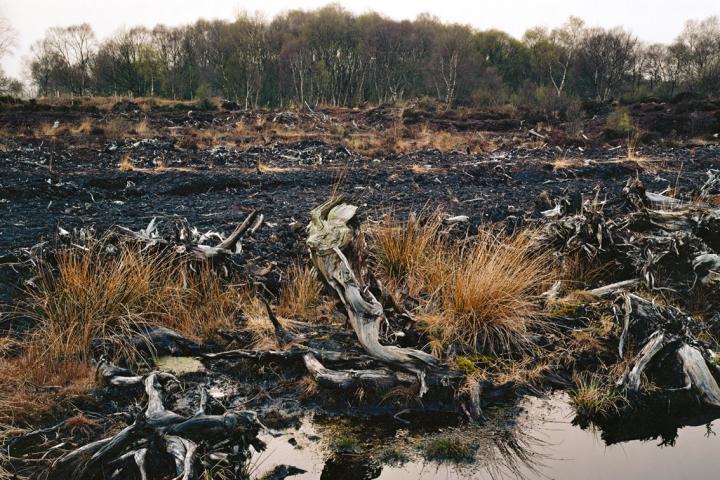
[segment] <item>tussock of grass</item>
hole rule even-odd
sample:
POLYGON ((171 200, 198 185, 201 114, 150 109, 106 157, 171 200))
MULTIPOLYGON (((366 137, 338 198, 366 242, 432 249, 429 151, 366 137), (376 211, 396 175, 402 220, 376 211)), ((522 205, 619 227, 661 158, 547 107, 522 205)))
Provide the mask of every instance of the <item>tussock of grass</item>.
POLYGON ((21 340, 17 357, 0 359, 0 385, 0 418, 47 411, 55 400, 81 393, 93 385, 93 376, 89 361, 101 353, 113 360, 133 361, 139 359, 138 353, 127 339, 149 326, 162 326, 170 328, 189 338, 200 341, 211 339, 219 329, 231 329, 242 307, 242 299, 238 291, 222 282, 215 273, 205 266, 191 265, 173 253, 144 251, 133 245, 112 246, 102 240, 91 242, 84 248, 69 248, 56 253, 53 267, 47 266, 39 269, 33 288, 29 289, 25 314, 35 321, 35 327, 21 340))
POLYGON ((335 450, 339 452, 346 453, 353 453, 358 449, 359 445, 359 441, 354 435, 350 434, 341 435, 334 439, 333 444, 335 450))
POLYGON ((623 396, 612 386, 597 375, 589 374, 582 374, 575 377, 576 388, 570 391, 570 396, 578 414, 589 418, 604 417, 619 411, 620 407, 625 400, 623 396))
POLYGON ((550 260, 546 255, 538 254, 530 235, 526 233, 511 235, 504 234, 489 226, 481 227, 477 235, 467 239, 461 246, 451 242, 443 231, 440 212, 436 212, 421 219, 411 215, 407 221, 399 222, 388 216, 385 223, 372 232, 375 259, 382 275, 390 287, 406 289, 411 296, 427 299, 416 312, 422 323, 422 327, 433 340, 431 345, 437 354, 441 354, 449 345, 454 344, 467 353, 495 353, 520 350, 528 347, 527 336, 533 323, 537 326, 543 323, 543 313, 537 295, 551 278, 550 260))
MULTIPOLYGON (((86 250, 74 248, 59 252, 56 256, 57 269, 42 269, 35 288, 29 291, 31 312, 37 324, 31 339, 31 346, 42 349, 45 357, 55 360, 69 358, 88 362, 92 355, 92 343, 94 339, 108 339, 135 332, 144 325, 160 325, 173 329, 192 339, 203 340, 210 338, 218 329, 231 327, 240 307, 238 293, 223 284, 216 274, 204 266, 192 269, 189 264, 172 253, 148 253, 135 246, 120 245, 116 253, 109 255, 105 253, 105 242, 99 240, 86 250)), ((120 349, 117 355, 127 358, 133 353, 120 349)))
POLYGON ((299 265, 292 265, 287 272, 287 276, 281 291, 277 313, 282 316, 290 318, 305 319, 313 319, 314 307, 318 305, 321 297, 321 284, 312 268, 299 265))
POLYGON ((553 370, 553 366, 548 360, 534 360, 530 358, 526 358, 519 361, 503 361, 496 367, 498 371, 494 374, 494 380, 499 384, 510 382, 520 385, 524 385, 530 387, 540 387, 547 374, 553 370))
POLYGON ((94 126, 92 120, 88 118, 84 118, 74 129, 73 127, 72 133, 76 135, 86 135, 90 134, 93 130, 94 126))
POLYGON ((531 324, 542 322, 542 312, 536 296, 549 279, 548 260, 544 255, 535 254, 530 236, 523 234, 509 236, 498 234, 487 228, 481 230, 470 246, 460 252, 441 256, 442 264, 434 266, 443 274, 429 277, 440 282, 433 285, 439 297, 439 311, 427 318, 428 332, 448 343, 456 343, 468 350, 496 352, 527 346, 526 339, 531 324))
POLYGON ((553 171, 557 171, 569 169, 580 168, 586 165, 585 160, 578 158, 572 158, 565 156, 561 156, 563 157, 558 158, 552 162, 553 171))
POLYGON ((379 274, 384 277, 391 287, 399 287, 403 282, 407 286, 412 288, 411 295, 418 294, 417 288, 422 288, 420 284, 407 285, 422 277, 429 261, 429 257, 439 244, 442 224, 441 213, 437 211, 432 213, 418 216, 412 213, 406 221, 398 221, 392 213, 387 215, 383 224, 371 231, 374 248, 374 257, 379 269, 379 274))

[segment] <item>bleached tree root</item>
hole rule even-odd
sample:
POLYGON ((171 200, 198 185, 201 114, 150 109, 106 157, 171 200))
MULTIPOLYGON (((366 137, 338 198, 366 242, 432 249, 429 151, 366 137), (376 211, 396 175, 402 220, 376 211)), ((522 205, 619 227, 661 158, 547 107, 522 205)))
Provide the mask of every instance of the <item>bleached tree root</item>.
POLYGON ((678 365, 681 378, 677 380, 677 385, 659 385, 670 391, 685 390, 696 395, 699 401, 708 406, 720 408, 720 387, 715 377, 718 373, 706 351, 692 335, 687 327, 688 320, 680 312, 670 308, 662 308, 635 295, 629 294, 624 296, 623 309, 624 326, 621 336, 621 347, 632 331, 637 336, 642 336, 644 332, 652 331, 646 338, 635 338, 643 346, 619 381, 619 385, 629 393, 637 395, 641 390, 642 375, 650 372, 653 367, 659 366, 661 361, 669 359, 678 365))
MULTIPOLYGON (((136 421, 113 436, 101 439, 78 448, 57 459, 52 466, 52 473, 58 478, 74 478, 81 480, 104 478, 127 478, 135 469, 143 479, 148 478, 148 466, 150 462, 162 464, 161 459, 169 460, 174 464, 176 479, 190 480, 198 478, 199 473, 197 457, 198 445, 203 444, 210 456, 227 460, 234 459, 237 466, 247 461, 251 445, 257 451, 264 450, 264 444, 257 437, 262 425, 253 411, 226 412, 223 416, 206 414, 207 394, 201 390, 200 404, 195 414, 188 418, 165 408, 162 399, 163 384, 178 380, 168 373, 154 372, 144 377, 134 376, 117 376, 117 381, 109 380, 110 384, 126 386, 143 382, 147 398, 147 406, 144 412, 136 421)), ((107 367, 106 372, 113 368, 107 367)))
POLYGON ((363 288, 355 274, 345 253, 353 240, 355 233, 348 224, 355 216, 357 207, 343 203, 342 197, 337 197, 314 209, 311 213, 311 222, 308 227, 308 244, 312 261, 325 283, 331 287, 345 307, 349 321, 355 332, 359 343, 371 357, 387 365, 414 373, 421 382, 420 397, 428 390, 424 381, 424 371, 428 368, 438 367, 440 363, 436 357, 420 350, 383 345, 379 341, 379 326, 385 319, 382 306, 367 288, 363 288))

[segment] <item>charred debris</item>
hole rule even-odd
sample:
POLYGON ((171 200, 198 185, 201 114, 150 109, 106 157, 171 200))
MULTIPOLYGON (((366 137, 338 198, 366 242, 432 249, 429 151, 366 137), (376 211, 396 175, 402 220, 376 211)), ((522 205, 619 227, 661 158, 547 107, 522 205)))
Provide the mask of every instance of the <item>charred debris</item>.
MULTIPOLYGON (((224 282, 240 282, 263 299, 267 332, 275 337, 275 348, 254 348, 241 331, 248 317, 238 319, 238 329, 220 332, 219 339, 202 344, 166 327, 146 325, 124 333, 109 331, 106 337, 94 339, 92 360, 100 386, 86 405, 112 402, 128 426, 108 425, 101 439, 93 430, 84 443, 67 435, 66 421, 6 439, 4 449, 15 472, 29 472, 37 461, 55 475, 68 475, 78 479, 148 477, 174 472, 176 478, 195 479, 203 469, 222 467, 235 478, 244 475, 251 449, 262 450, 259 431, 274 432, 262 419, 275 419, 307 410, 343 415, 387 415, 405 423, 404 415, 453 414, 467 421, 482 422, 484 406, 513 401, 525 393, 538 393, 554 387, 569 390, 578 407, 580 422, 595 421, 609 431, 610 439, 623 437, 615 426, 649 407, 661 405, 667 411, 695 411, 702 415, 720 406, 716 336, 720 327, 717 308, 720 279, 720 211, 715 203, 720 191, 718 172, 711 170, 695 191, 673 196, 647 191, 639 178, 629 178, 617 198, 561 196, 547 199, 555 205, 529 216, 525 227, 537 253, 550 252, 557 266, 574 261, 600 268, 585 290, 570 289, 561 278, 536 290, 546 316, 537 330, 527 332, 532 348, 488 354, 478 347, 474 354, 450 348, 440 355, 429 353, 429 338, 408 306, 424 300, 402 298, 387 289, 373 271, 376 267, 357 218, 357 207, 337 195, 311 211, 305 240, 315 273, 335 302, 335 315, 344 321, 328 324, 288 319, 280 321, 275 313, 269 271, 258 272, 241 256, 243 242, 252 242, 252 235, 264 226, 264 214, 252 210, 227 237, 217 232, 202 233, 181 221, 168 229, 154 218, 144 230, 117 227, 99 240, 91 230, 59 231, 57 240, 27 250, 27 262, 55 268, 59 250, 86 250, 101 241, 102 255, 113 257, 127 244, 141 252, 157 252, 166 261, 189 263, 192 269, 208 268, 224 282), (191 374, 185 385, 195 384, 197 392, 180 389, 178 377, 153 367, 152 357, 163 354, 198 357, 213 378, 203 381, 204 374, 191 374), (276 398, 239 402, 224 394, 209 395, 223 380, 267 383, 276 398), (493 362, 515 362, 530 370, 547 358, 553 359, 532 382, 515 379, 498 382, 493 362), (309 384, 308 389, 325 391, 323 395, 300 395, 292 382, 309 384), (138 355, 125 359, 117 343, 133 344, 138 355), (167 407, 170 397, 181 413, 167 407), (271 382, 263 370, 274 370, 271 382)), ((442 224, 457 238, 472 241, 465 216, 444 217, 442 224)))

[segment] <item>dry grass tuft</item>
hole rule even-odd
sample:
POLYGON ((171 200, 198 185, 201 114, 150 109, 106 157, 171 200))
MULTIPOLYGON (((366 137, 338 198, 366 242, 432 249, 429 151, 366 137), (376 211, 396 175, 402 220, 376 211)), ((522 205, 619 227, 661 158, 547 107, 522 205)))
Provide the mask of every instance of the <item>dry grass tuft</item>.
POLYGON ((55 256, 55 267, 41 267, 33 288, 29 289, 25 314, 34 320, 36 326, 21 342, 18 357, 0 360, 0 394, 0 419, 19 415, 28 416, 49 411, 56 402, 84 392, 93 386, 93 369, 89 366, 92 358, 101 353, 113 360, 136 361, 140 358, 135 346, 128 340, 148 326, 162 326, 170 328, 191 339, 202 341, 214 338, 218 330, 232 328, 242 308, 240 292, 225 284, 208 266, 191 264, 172 253, 143 251, 137 246, 120 244, 112 254, 104 240, 89 243, 85 249, 73 248, 60 251, 55 256))
POLYGON ((403 284, 409 288, 411 295, 419 294, 424 282, 415 281, 423 278, 433 251, 437 249, 441 241, 442 214, 439 210, 431 213, 410 214, 407 220, 403 221, 398 220, 392 212, 386 215, 384 222, 370 231, 374 248, 374 258, 378 267, 379 273, 386 281, 391 289, 397 289, 403 284))
POLYGON ((582 374, 575 377, 576 388, 570 392, 570 396, 576 409, 579 414, 590 418, 607 416, 613 413, 617 413, 626 399, 609 384, 596 374, 582 374))
MULTIPOLYGON (((56 255, 57 269, 41 269, 35 288, 29 291, 30 312, 37 322, 29 345, 42 351, 45 358, 57 361, 68 359, 88 362, 92 356, 92 343, 94 339, 113 339, 133 334, 145 325, 161 325, 171 328, 188 337, 198 340, 209 339, 217 329, 231 327, 240 307, 238 293, 222 283, 218 276, 205 266, 192 269, 189 264, 172 253, 148 253, 133 245, 121 245, 115 255, 105 254, 105 242, 101 240, 93 244, 86 250, 74 248, 62 251, 56 255)), ((134 356, 134 352, 122 348, 115 354, 126 358, 134 356)))
POLYGON ((580 158, 570 158, 566 156, 561 156, 563 157, 558 158, 552 162, 553 171, 557 171, 571 169, 580 168, 586 165, 586 161, 580 158))
POLYGON ((123 154, 120 160, 119 165, 119 169, 124 172, 133 170, 135 167, 129 155, 127 154, 123 154))
POLYGON ((290 318, 307 319, 312 320, 316 315, 314 309, 319 303, 321 298, 321 284, 316 275, 313 268, 299 265, 294 265, 289 268, 285 282, 281 291, 277 313, 282 316, 290 318))
POLYGON ((497 372, 494 373, 494 381, 500 384, 509 382, 530 387, 540 387, 547 374, 553 370, 553 366, 548 360, 542 360, 536 361, 530 358, 525 358, 519 361, 512 360, 500 362, 497 372))
POLYGON ((149 125, 147 120, 142 120, 135 125, 133 129, 136 134, 140 136, 147 136, 152 134, 153 132, 149 125))
POLYGON ((87 135, 91 133, 94 129, 94 125, 91 119, 85 117, 79 125, 72 129, 72 133, 76 135, 87 135))
POLYGON ((426 275, 429 280, 428 292, 435 297, 433 313, 425 318, 428 333, 446 344, 456 343, 465 351, 499 353, 529 347, 527 336, 532 325, 541 326, 543 314, 537 295, 551 279, 548 257, 535 251, 530 235, 523 233, 511 236, 495 232, 492 228, 484 227, 469 245, 459 251, 439 252, 426 275))
POLYGON ((489 226, 481 227, 479 233, 459 244, 450 241, 446 232, 442 231, 441 215, 437 212, 420 219, 412 215, 406 222, 398 222, 389 217, 385 223, 372 231, 374 254, 382 278, 391 289, 403 289, 413 297, 424 299, 416 313, 421 326, 431 339, 431 345, 437 354, 453 343, 466 353, 495 353, 522 350, 530 346, 527 340, 531 327, 544 325, 543 314, 538 294, 548 283, 553 275, 548 255, 538 253, 529 233, 506 235, 489 226))
POLYGON ((464 151, 470 153, 485 153, 495 150, 498 146, 493 142, 488 140, 481 134, 477 132, 452 132, 440 130, 432 130, 427 125, 409 128, 396 123, 393 127, 386 129, 379 133, 375 132, 361 132, 343 136, 337 140, 342 142, 351 150, 370 156, 383 156, 389 154, 400 154, 422 150, 437 150, 441 152, 464 151))

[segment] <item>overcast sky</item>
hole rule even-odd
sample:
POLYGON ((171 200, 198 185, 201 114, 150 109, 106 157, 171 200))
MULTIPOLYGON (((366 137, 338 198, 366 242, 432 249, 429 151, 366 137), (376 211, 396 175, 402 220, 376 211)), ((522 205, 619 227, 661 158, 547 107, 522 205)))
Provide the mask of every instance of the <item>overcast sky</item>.
MULTIPOLYGON (((713 15, 720 15, 720 0, 418 0, 343 0, 336 2, 357 14, 373 10, 395 19, 413 19, 420 13, 427 12, 437 16, 444 21, 465 23, 479 29, 500 29, 520 38, 526 29, 538 25, 552 27, 560 25, 571 15, 580 16, 589 24, 607 27, 622 26, 632 31, 642 40, 653 42, 669 42, 677 36, 687 19, 700 19, 713 15)), ((0 0, 0 14, 8 19, 18 33, 18 45, 13 54, 2 60, 2 66, 10 75, 19 76, 23 73, 22 65, 31 44, 42 37, 47 27, 64 26, 85 22, 90 23, 100 40, 121 28, 142 24, 150 27, 156 24, 177 25, 191 23, 200 18, 212 19, 216 18, 231 19, 240 11, 261 12, 268 18, 283 11, 296 8, 311 9, 328 4, 326 0, 68 0, 0 0)))

